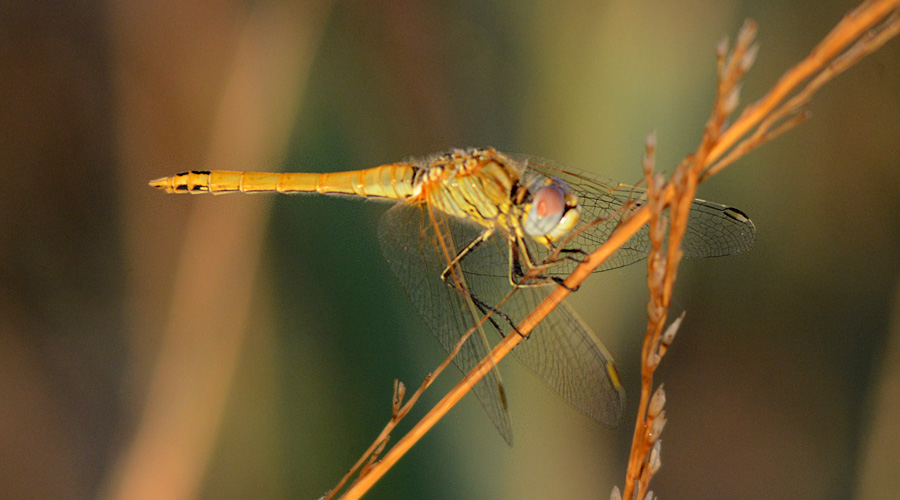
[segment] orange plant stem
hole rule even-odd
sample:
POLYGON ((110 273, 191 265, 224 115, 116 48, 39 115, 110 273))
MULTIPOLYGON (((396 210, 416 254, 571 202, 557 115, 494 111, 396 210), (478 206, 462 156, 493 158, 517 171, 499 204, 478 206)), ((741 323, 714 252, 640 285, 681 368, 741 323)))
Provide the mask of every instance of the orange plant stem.
MULTIPOLYGON (((379 462, 371 467, 357 482, 353 484, 341 498, 343 500, 355 500, 360 498, 423 436, 478 382, 525 337, 511 333, 503 338, 493 350, 428 412, 419 422, 390 449, 379 462)), ((605 243, 589 255, 585 262, 579 265, 565 281, 566 287, 558 286, 516 327, 525 336, 570 293, 569 289, 574 289, 588 277, 592 272, 635 234, 650 219, 650 210, 643 206, 619 226, 605 243)), ((663 195, 667 201, 674 195, 674 189, 668 186, 663 195)))

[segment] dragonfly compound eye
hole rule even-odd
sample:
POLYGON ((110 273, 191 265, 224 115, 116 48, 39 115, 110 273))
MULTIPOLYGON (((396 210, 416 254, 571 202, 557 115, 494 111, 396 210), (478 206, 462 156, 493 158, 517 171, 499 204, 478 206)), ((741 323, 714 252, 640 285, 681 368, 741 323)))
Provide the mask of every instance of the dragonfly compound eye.
POLYGON ((524 220, 524 228, 526 233, 533 237, 542 237, 551 232, 559 223, 566 211, 566 194, 563 188, 554 182, 541 187, 534 193, 531 203, 524 220))

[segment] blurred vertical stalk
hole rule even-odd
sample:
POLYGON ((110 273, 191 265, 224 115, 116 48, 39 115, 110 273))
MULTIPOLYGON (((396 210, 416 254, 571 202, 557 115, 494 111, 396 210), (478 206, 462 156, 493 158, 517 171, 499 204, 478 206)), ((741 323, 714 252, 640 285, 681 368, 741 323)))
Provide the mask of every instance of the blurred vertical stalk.
POLYGON ((900 432, 896 425, 897 416, 900 412, 900 286, 898 286, 894 298, 894 308, 884 350, 884 356, 878 379, 874 382, 874 386, 868 406, 870 422, 867 436, 862 445, 856 489, 856 498, 889 498, 900 489, 900 480, 896 473, 898 462, 896 451, 900 445, 900 432))
MULTIPOLYGON (((196 497, 211 456, 248 326, 252 325, 251 303, 269 202, 254 199, 256 207, 266 207, 252 211, 240 204, 192 204, 176 261, 160 258, 131 263, 133 283, 136 306, 134 331, 147 334, 146 320, 157 323, 162 332, 135 428, 107 482, 105 498, 153 498, 184 499, 196 497), (143 293, 154 286, 140 280, 155 280, 163 272, 177 276, 164 305, 143 293)), ((202 163, 183 167, 207 169, 239 164, 254 165, 267 164, 284 150, 330 6, 328 0, 299 2, 279 1, 256 2, 244 11, 226 4, 208 21, 213 25, 229 8, 238 13, 233 37, 219 35, 214 40, 193 39, 203 51, 205 43, 221 42, 234 55, 226 70, 220 98, 212 109, 211 129, 202 163)), ((149 32, 159 39, 161 48, 173 42, 164 28, 192 21, 173 18, 205 7, 177 4, 166 6, 113 2, 113 39, 119 49, 117 56, 122 147, 126 181, 144 180, 127 189, 146 189, 147 161, 160 153, 145 149, 150 117, 156 112, 152 96, 140 106, 147 92, 179 85, 189 88, 204 85, 188 78, 178 81, 178 76, 191 75, 192 68, 173 78, 168 67, 135 69, 131 51, 166 50, 139 46, 149 32), (150 84, 127 70, 162 80, 150 84), (146 26, 156 15, 166 26, 146 26), (138 14, 133 9, 152 11, 138 14)), ((144 205, 133 202, 126 209, 126 230, 133 248, 140 247, 139 239, 163 238, 168 225, 155 224, 144 205)), ((171 54, 153 54, 166 65, 171 54)), ((198 78, 216 78, 220 75, 197 73, 198 78)), ((201 15, 198 31, 208 20, 201 15)))

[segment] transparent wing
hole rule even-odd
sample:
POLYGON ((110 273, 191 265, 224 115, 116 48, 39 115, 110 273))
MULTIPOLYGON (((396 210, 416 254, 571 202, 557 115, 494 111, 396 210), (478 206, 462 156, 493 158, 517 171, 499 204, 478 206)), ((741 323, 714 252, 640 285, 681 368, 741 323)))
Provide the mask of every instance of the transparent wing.
MULTIPOLYGON (((458 264, 460 292, 447 285, 440 277, 449 259, 480 235, 484 229, 466 221, 429 211, 427 205, 400 203, 386 213, 380 227, 380 239, 386 257, 417 309, 444 349, 449 353, 461 337, 490 309, 495 311, 479 332, 467 341, 455 359, 457 366, 466 374, 486 355, 488 348, 502 336, 514 334, 514 328, 552 290, 552 286, 520 287, 510 297, 508 235, 501 231, 471 250, 458 264)), ((624 394, 608 352, 571 308, 562 303, 513 351, 514 355, 575 407, 596 421, 613 426, 620 420, 624 406, 624 394)), ((606 240, 626 213, 623 207, 632 202, 631 211, 640 206, 643 190, 563 168, 551 162, 520 155, 508 155, 522 165, 525 176, 537 174, 561 178, 579 197, 584 208, 579 228, 598 220, 568 243, 567 248, 591 251, 606 240)), ((755 229, 751 221, 738 210, 702 200, 694 200, 683 247, 686 257, 724 256, 745 251, 753 245, 755 229)), ((511 443, 511 431, 499 375, 495 369, 473 389, 503 437, 511 443)), ((644 227, 597 270, 602 271, 625 266, 645 258, 650 248, 648 233, 644 227)), ((544 273, 554 276, 565 276, 576 266, 574 262, 562 261, 544 273)), ((538 263, 549 255, 548 249, 527 240, 530 254, 538 263)))
MULTIPOLYGON (((622 207, 630 201, 635 203, 633 210, 640 207, 644 190, 605 179, 595 175, 572 170, 548 160, 539 159, 524 155, 508 155, 523 166, 525 176, 537 174, 561 179, 579 196, 583 209, 581 222, 575 231, 595 220, 603 221, 582 232, 568 244, 566 248, 575 248, 589 252, 605 242, 621 219, 627 215, 622 207)), ((686 258, 728 256, 746 251, 753 246, 755 238, 755 227, 750 219, 738 209, 698 199, 693 202, 686 232, 681 246, 686 258)), ((602 271, 626 266, 647 257, 650 247, 648 229, 646 225, 596 271, 602 271)), ((575 266, 574 261, 554 267, 549 274, 556 276, 567 276, 575 266)), ((536 261, 548 256, 545 250, 537 248, 536 261)))
MULTIPOLYGON (((449 260, 461 249, 480 235, 482 229, 453 220, 439 212, 433 212, 424 204, 398 203, 384 214, 379 225, 379 238, 385 257, 429 329, 433 332, 443 349, 449 354, 464 334, 476 324, 483 314, 468 296, 447 285, 440 277, 449 260), (455 230, 451 231, 449 226, 452 222, 455 230)), ((512 433, 499 373, 495 368, 474 386, 473 390, 496 427, 507 443, 512 444, 512 433)), ((488 326, 473 334, 464 344, 454 359, 455 363, 464 374, 474 368, 486 355, 489 350, 486 329, 493 329, 488 326)), ((502 261, 484 262, 484 266, 506 268, 506 257, 502 261)))
MULTIPOLYGON (((509 282, 507 238, 504 234, 496 234, 470 251, 459 264, 464 283, 472 299, 448 286, 439 278, 448 260, 438 246, 438 233, 456 249, 462 248, 480 235, 482 229, 456 218, 435 216, 436 224, 430 220, 427 208, 415 205, 399 204, 385 214, 380 227, 381 242, 388 261, 425 321, 446 351, 452 350, 461 336, 490 309, 496 310, 482 328, 492 345, 502 336, 515 333, 513 328, 545 298, 552 286, 519 288, 508 300, 502 302, 513 289, 509 282)), ((620 420, 624 407, 624 395, 609 354, 570 307, 562 303, 513 351, 514 355, 575 407, 596 421, 613 427, 620 420)), ((505 439, 510 442, 509 423, 498 378, 494 373, 474 387, 476 394, 505 439)), ((488 352, 483 341, 473 335, 454 360, 465 373, 474 367, 488 352)))
MULTIPOLYGON (((596 421, 608 426, 617 426, 624 411, 625 395, 615 370, 612 356, 584 322, 565 302, 553 309, 548 315, 512 353, 574 407, 596 421)), ((492 317, 491 327, 501 335, 517 334, 514 329, 553 289, 555 285, 520 287, 503 303, 512 289, 507 273, 498 272, 499 266, 492 263, 501 262, 505 266, 508 259, 508 240, 502 235, 498 235, 472 250, 462 262, 465 277, 472 295, 494 307, 496 311, 492 317)))

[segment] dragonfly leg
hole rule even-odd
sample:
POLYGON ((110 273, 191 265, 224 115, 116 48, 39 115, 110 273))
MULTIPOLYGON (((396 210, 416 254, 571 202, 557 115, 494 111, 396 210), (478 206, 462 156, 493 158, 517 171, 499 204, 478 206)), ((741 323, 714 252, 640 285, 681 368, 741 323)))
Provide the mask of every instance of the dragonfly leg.
POLYGON ((563 256, 561 260, 569 260, 580 264, 585 262, 586 258, 589 254, 585 251, 579 248, 563 248, 558 252, 563 256), (576 257, 570 254, 576 254, 581 257, 576 257))
POLYGON ((527 246, 521 238, 516 238, 517 242, 514 246, 510 241, 509 248, 509 270, 508 274, 510 285, 514 288, 525 287, 544 286, 550 281, 546 276, 531 272, 541 267, 533 264, 528 252, 527 246))
MULTIPOLYGON (((454 277, 456 282, 455 284, 454 284, 447 280, 448 276, 454 272, 454 268, 458 267, 463 258, 467 255, 479 245, 491 237, 494 231, 493 229, 488 229, 469 243, 450 261, 441 274, 441 280, 453 288, 458 288, 461 282, 459 277, 454 277)), ((461 272, 460 268, 457 272, 461 272)))
POLYGON ((551 279, 558 285, 564 288, 570 292, 576 292, 579 290, 580 286, 570 287, 566 285, 564 279, 559 277, 552 277, 551 279))
MULTIPOLYGON (((571 292, 577 291, 577 287, 573 288, 566 286, 561 278, 544 274, 547 270, 563 261, 573 261, 580 263, 584 261, 575 257, 567 256, 561 258, 549 259, 539 263, 533 263, 529 255, 527 246, 520 240, 519 244, 514 247, 510 244, 510 254, 509 259, 510 265, 509 272, 510 282, 513 287, 528 287, 545 286, 554 283, 564 287, 571 292)), ((559 254, 575 254, 588 255, 581 249, 560 249, 559 254)))
POLYGON ((494 307, 487 304, 476 297, 471 296, 473 302, 480 311, 501 335, 505 337, 504 331, 495 319, 496 316, 503 318, 504 322, 509 326, 510 330, 518 334, 523 337, 527 338, 527 336, 522 334, 517 328, 512 318, 505 313, 494 307))
POLYGON ((450 262, 441 274, 441 279, 450 287, 455 289, 461 293, 464 293, 495 328, 500 333, 505 336, 504 330, 495 318, 499 317, 508 325, 510 330, 522 335, 516 327, 515 322, 511 317, 497 308, 483 301, 462 286, 462 282, 460 278, 455 276, 452 281, 447 278, 454 272, 454 268, 457 268, 457 272, 463 272, 458 266, 464 258, 468 255, 479 245, 490 238, 493 234, 493 230, 489 229, 480 235, 462 249, 450 262))

